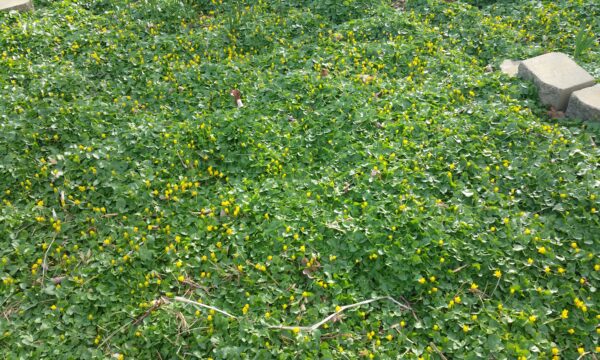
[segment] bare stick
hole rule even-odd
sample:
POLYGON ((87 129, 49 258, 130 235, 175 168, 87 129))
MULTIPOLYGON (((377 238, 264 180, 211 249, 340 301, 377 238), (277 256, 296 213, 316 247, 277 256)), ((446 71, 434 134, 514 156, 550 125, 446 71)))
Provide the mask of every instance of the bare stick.
POLYGON ((104 218, 109 218, 114 217, 120 215, 117 213, 107 213, 109 214, 105 214, 100 217, 104 218))
POLYGON ((410 310, 410 307, 397 301, 389 296, 379 297, 340 307, 339 310, 331 314, 322 320, 310 326, 270 326, 269 328, 273 329, 288 330, 298 330, 307 331, 311 332, 316 330, 320 327, 346 310, 368 304, 374 302, 382 300, 387 300, 393 302, 400 307, 405 310, 410 310))
POLYGON ((177 156, 178 156, 181 162, 183 167, 187 169, 188 167, 183 160, 180 154, 178 153, 180 152, 177 152, 177 156))
POLYGON ((42 281, 41 283, 43 287, 45 276, 47 265, 47 256, 56 238, 56 233, 53 237, 51 242, 45 252, 42 264, 42 281))
POLYGON ((154 305, 150 308, 143 314, 137 318, 132 322, 133 325, 137 325, 147 317, 154 311, 164 304, 165 301, 161 298, 156 301, 155 301, 154 305))
POLYGON ((212 310, 213 310, 226 316, 235 319, 237 319, 237 317, 217 308, 209 305, 204 304, 191 300, 188 299, 184 297, 177 296, 173 298, 173 299, 180 302, 186 303, 205 308, 212 310))
POLYGON ((98 347, 103 347, 111 338, 119 332, 132 325, 136 325, 149 315, 154 311, 167 302, 167 300, 162 297, 155 301, 152 307, 143 314, 136 318, 129 321, 113 332, 107 337, 104 340, 98 347))
POLYGON ((132 325, 132 321, 129 321, 123 325, 112 333, 107 337, 105 339, 99 346, 99 347, 103 347, 114 335, 126 328, 132 325))
POLYGON ((430 345, 434 350, 443 360, 447 360, 447 359, 444 355, 437 347, 433 342, 430 342, 430 345))
POLYGON ((590 354, 590 352, 586 352, 582 354, 576 359, 578 360, 582 359, 586 356, 590 354))
POLYGON ((402 296, 401 295, 402 300, 407 304, 408 304, 408 308, 411 312, 414 318, 417 322, 420 322, 420 320, 412 308, 411 306, 410 308, 410 303, 407 299, 402 296))
POLYGON ((460 271, 469 265, 466 264, 464 265, 463 265, 451 271, 454 273, 456 273, 460 271))
POLYGON ((496 284, 491 294, 490 293, 490 298, 493 295, 496 290, 498 286, 500 281, 500 277, 499 276, 496 284))

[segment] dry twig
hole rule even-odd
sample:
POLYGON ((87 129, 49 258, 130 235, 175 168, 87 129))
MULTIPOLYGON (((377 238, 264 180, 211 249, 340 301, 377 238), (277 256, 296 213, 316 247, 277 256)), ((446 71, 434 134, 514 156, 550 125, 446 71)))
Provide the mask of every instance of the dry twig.
POLYGON ((56 233, 53 237, 51 242, 45 252, 44 255, 42 263, 42 278, 41 282, 42 286, 43 286, 45 278, 46 270, 48 266, 47 263, 47 256, 56 238, 56 233))
POLYGON ((379 297, 340 307, 340 309, 333 313, 328 316, 322 320, 310 326, 285 326, 281 325, 268 327, 272 329, 289 330, 294 330, 307 331, 311 332, 316 330, 323 325, 329 321, 333 319, 339 317, 337 316, 346 310, 357 307, 381 300, 386 300, 390 301, 394 303, 400 307, 405 310, 410 310, 410 307, 406 305, 401 303, 389 296, 385 296, 383 297, 379 297))
POLYGON ((447 360, 447 359, 441 351, 437 347, 433 342, 430 342, 430 345, 433 349, 443 360, 447 360))
POLYGON ((173 299, 177 301, 194 305, 200 307, 206 308, 212 310, 213 310, 226 316, 235 319, 237 319, 237 317, 226 312, 215 307, 197 302, 183 297, 177 296, 173 298, 173 299))

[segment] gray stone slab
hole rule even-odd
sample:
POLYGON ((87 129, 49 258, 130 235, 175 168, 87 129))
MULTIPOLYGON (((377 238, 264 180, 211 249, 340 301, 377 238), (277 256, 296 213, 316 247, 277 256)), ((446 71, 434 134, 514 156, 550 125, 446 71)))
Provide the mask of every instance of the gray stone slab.
POLYGON ((500 71, 504 73, 511 77, 517 76, 519 65, 522 61, 518 61, 507 59, 500 64, 500 71))
POLYGON ((534 82, 538 89, 540 99, 543 104, 553 106, 555 109, 562 110, 566 109, 571 93, 577 90, 591 86, 595 83, 594 78, 564 53, 553 52, 522 61, 518 69, 518 76, 534 82))
POLYGON ((570 98, 567 109, 566 115, 571 118, 576 118, 586 120, 591 120, 600 121, 600 85, 596 85, 591 87, 573 92, 570 98))
POLYGON ((32 0, 0 0, 0 10, 7 10, 28 11, 32 11, 35 9, 34 8, 32 0))

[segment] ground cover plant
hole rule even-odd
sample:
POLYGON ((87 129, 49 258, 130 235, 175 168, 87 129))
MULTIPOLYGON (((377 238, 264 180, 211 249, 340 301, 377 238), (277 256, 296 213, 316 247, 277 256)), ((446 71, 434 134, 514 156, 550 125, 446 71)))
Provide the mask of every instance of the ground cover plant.
POLYGON ((594 0, 550 1, 311 1, 39 0, 34 13, 0 13, 0 350, 5 358, 232 359, 354 358, 461 359, 597 359, 599 338, 600 149, 598 125, 560 118, 539 106, 533 86, 495 71, 504 58, 522 59, 551 51, 575 52, 577 38, 586 37, 586 46, 577 45, 578 63, 600 79, 599 25, 600 5, 594 0), (229 92, 237 88, 245 107, 238 108, 229 92))

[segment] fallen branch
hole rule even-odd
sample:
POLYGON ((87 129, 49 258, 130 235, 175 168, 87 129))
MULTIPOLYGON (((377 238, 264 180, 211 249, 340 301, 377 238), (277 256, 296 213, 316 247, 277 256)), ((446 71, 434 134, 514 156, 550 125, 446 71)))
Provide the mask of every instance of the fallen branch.
POLYGON ((216 311, 217 312, 234 319, 237 319, 237 317, 217 308, 209 305, 204 304, 191 300, 188 299, 184 297, 177 296, 172 299, 181 302, 186 303, 205 308, 216 311))
POLYGON ((134 323, 131 321, 129 321, 123 325, 119 328, 113 332, 107 337, 104 340, 99 346, 99 347, 103 347, 111 338, 119 332, 132 325, 134 323))
POLYGON ((577 360, 581 360, 582 359, 588 355, 592 354, 593 355, 591 352, 584 352, 584 353, 580 355, 577 359, 577 360))
POLYGON ((493 295, 497 288, 499 284, 501 278, 499 277, 495 286, 490 295, 490 297, 493 295))
POLYGON ((213 211, 210 209, 202 209, 202 211, 196 212, 191 212, 191 214, 196 215, 207 215, 211 213, 213 211))
POLYGON ((460 271, 469 265, 466 264, 464 265, 463 265, 451 271, 454 273, 456 273, 460 271))
POLYGON ((42 277, 41 284, 43 287, 44 283, 45 277, 47 266, 48 268, 47 261, 47 257, 50 250, 56 238, 56 234, 55 234, 52 239, 51 243, 48 246, 44 254, 43 260, 42 263, 42 277))
POLYGON ((111 218, 119 215, 119 213, 107 213, 109 214, 105 214, 100 217, 104 218, 111 218))
POLYGON ((307 331, 311 332, 314 331, 346 310, 368 304, 374 302, 382 300, 386 300, 390 301, 394 303, 400 307, 405 310, 412 310, 407 305, 403 304, 389 296, 379 297, 344 306, 340 307, 337 311, 331 314, 322 320, 310 326, 285 326, 281 325, 277 326, 270 326, 269 328, 273 329, 288 330, 294 330, 307 331))
POLYGON ((180 152, 177 152, 177 156, 178 156, 181 162, 183 167, 187 169, 188 167, 184 161, 179 153, 180 152))
POLYGON ((136 318, 129 321, 113 332, 107 337, 104 340, 98 347, 103 347, 114 335, 130 326, 139 324, 139 323, 157 309, 167 302, 166 298, 162 297, 154 302, 153 306, 149 309, 143 314, 136 318))
POLYGON ((411 305, 409 301, 405 298, 402 296, 401 297, 402 299, 407 305, 408 303, 408 307, 412 314, 414 318, 417 322, 420 322, 420 320, 410 305, 411 305))
POLYGON ((338 231, 342 233, 346 233, 346 230, 342 229, 337 223, 326 223, 325 226, 331 229, 338 231))
POLYGON ((165 302, 164 298, 161 298, 156 301, 155 301, 153 306, 150 308, 143 314, 137 318, 132 322, 132 325, 137 325, 152 313, 165 303, 165 302))
POLYGON ((430 342, 430 345, 439 356, 444 360, 448 360, 435 344, 432 342, 430 342))
MULTIPOLYGON (((176 296, 173 298, 162 297, 155 301, 152 307, 136 318, 129 321, 107 336, 99 346, 102 347, 115 335, 130 326, 138 324, 152 313, 163 305, 170 303, 174 300, 175 301, 193 305, 195 306, 212 310, 233 319, 239 319, 235 316, 215 307, 197 302, 181 296, 176 296)), ((389 296, 383 296, 340 307, 340 309, 319 322, 308 327, 288 326, 268 326, 272 329, 291 330, 314 331, 346 310, 382 300, 387 300, 392 302, 404 310, 408 310, 412 311, 411 307, 396 300, 389 296)), ((182 332, 189 332, 189 329, 182 332)))

